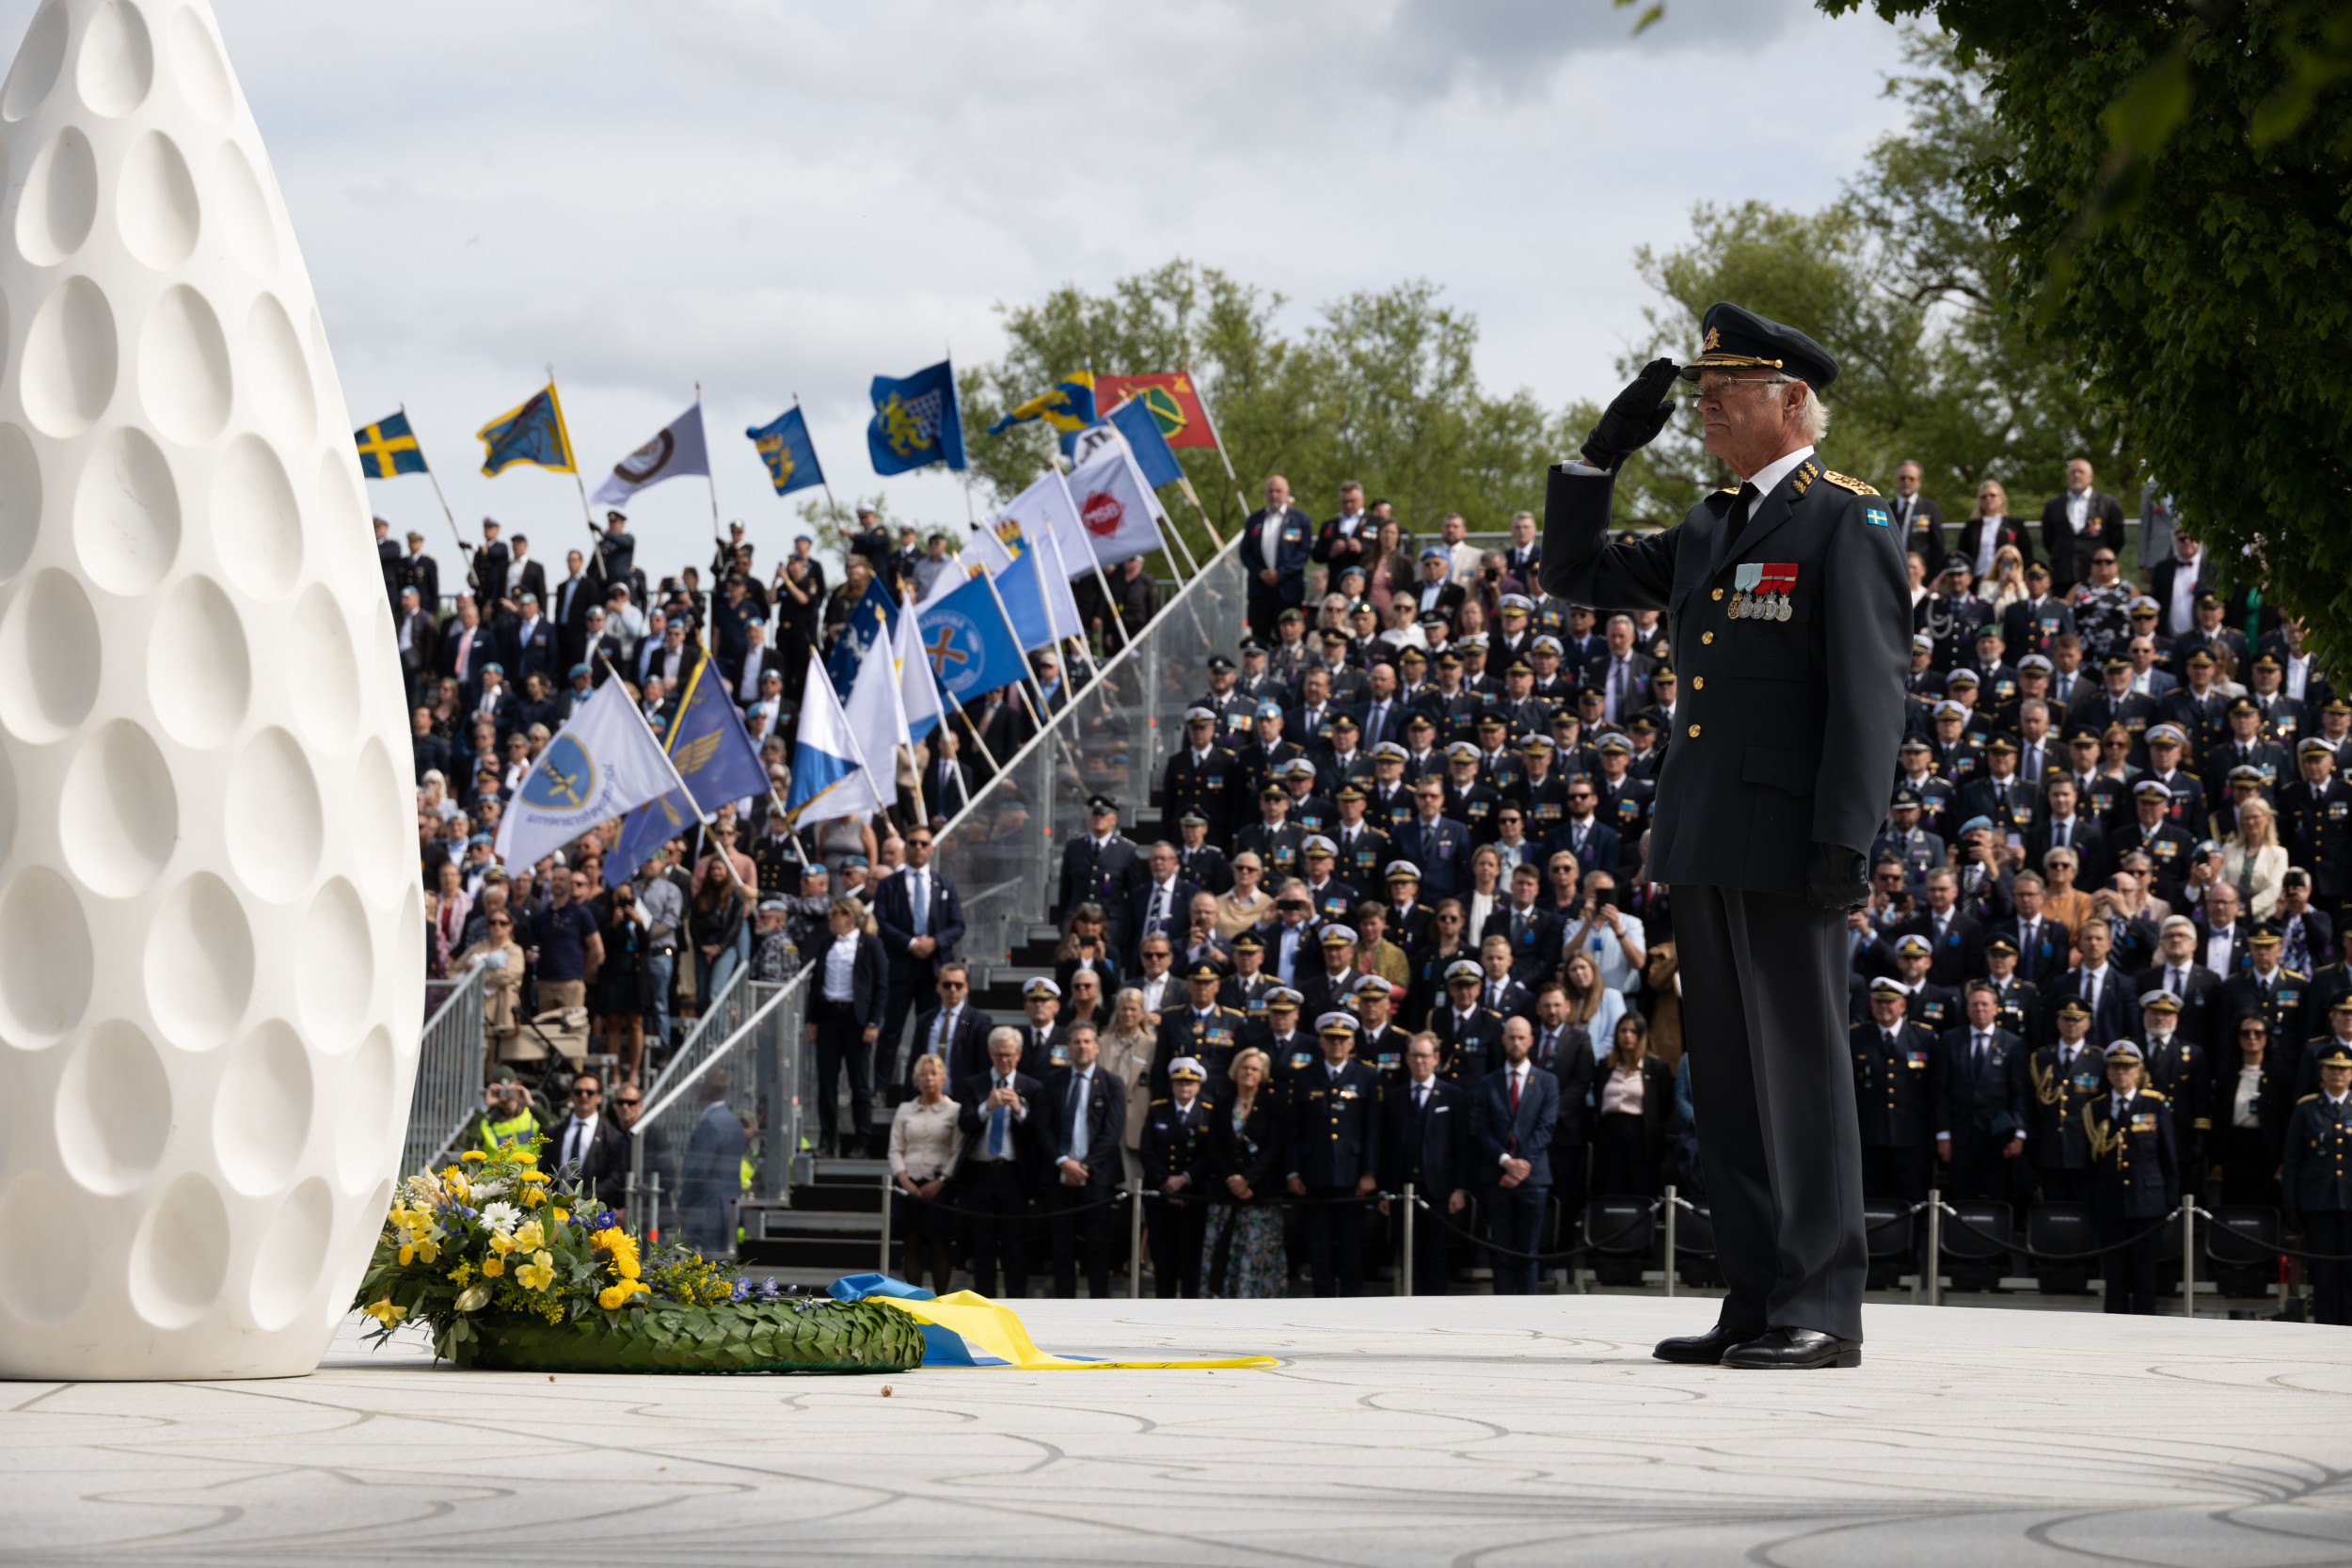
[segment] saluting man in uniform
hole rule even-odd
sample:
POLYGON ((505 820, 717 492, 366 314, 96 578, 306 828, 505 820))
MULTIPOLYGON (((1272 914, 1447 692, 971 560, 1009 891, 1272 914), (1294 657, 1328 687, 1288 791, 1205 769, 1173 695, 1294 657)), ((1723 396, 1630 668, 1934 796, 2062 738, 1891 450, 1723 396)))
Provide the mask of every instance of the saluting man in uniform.
POLYGON ((2338 1042, 2319 1056, 2320 1092, 2304 1097, 2294 1108, 2283 1150, 2280 1190, 2288 1226, 2301 1224, 2306 1249, 2316 1256, 2309 1262, 2316 1323, 2352 1325, 2352 1264, 2328 1260, 2352 1254, 2352 1050, 2338 1042))
POLYGON ((1709 1333, 1661 1342, 1660 1359, 1749 1368, 1857 1367, 1867 1265, 1858 1122, 1846 1034, 1846 911, 1866 903, 1865 852, 1881 830, 1901 731, 1912 619, 1903 553, 1886 505, 1868 484, 1826 470, 1814 452, 1828 420, 1818 395, 1837 374, 1836 359, 1806 335, 1726 303, 1704 316, 1704 352, 1692 366, 1656 359, 1617 397, 1574 460, 1549 472, 1541 577, 1547 594, 1604 610, 1666 610, 1682 683, 1672 746, 1658 778, 1645 877, 1671 886, 1697 1125, 1728 1294, 1709 1333), (1706 448, 1742 480, 1695 505, 1679 525, 1627 543, 1610 541, 1613 471, 1666 425, 1676 377, 1695 382, 1706 448))

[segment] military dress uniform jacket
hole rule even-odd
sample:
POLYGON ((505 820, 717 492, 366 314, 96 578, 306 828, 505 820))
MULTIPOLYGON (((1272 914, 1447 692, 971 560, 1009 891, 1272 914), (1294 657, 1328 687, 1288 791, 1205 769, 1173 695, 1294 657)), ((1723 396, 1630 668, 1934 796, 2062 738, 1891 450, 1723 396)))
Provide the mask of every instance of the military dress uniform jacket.
POLYGON ((1161 785, 1163 821, 1174 821, 1188 810, 1198 810, 1208 819, 1210 838, 1221 844, 1228 842, 1237 820, 1243 818, 1247 790, 1244 768, 1236 753, 1219 746, 1212 746, 1202 760, 1196 760, 1190 747, 1180 747, 1165 763, 1161 785))
POLYGON ((1290 1102, 1288 1170, 1311 1188, 1353 1187, 1361 1177, 1377 1173, 1381 1148, 1380 1090, 1376 1073, 1369 1066, 1350 1059, 1334 1077, 1319 1054, 1315 1061, 1295 1074, 1290 1102))
POLYGON ((1204 1188, 1208 1184, 1211 1155, 1211 1125, 1216 1111, 1208 1099, 1197 1097, 1189 1107, 1180 1107, 1170 1099, 1152 1099, 1145 1117, 1139 1151, 1147 1192, 1161 1192, 1168 1180, 1180 1174, 1190 1179, 1188 1190, 1204 1188))
POLYGON ((2091 1101, 2107 1094, 2102 1056, 2087 1044, 2070 1053, 2062 1041, 2054 1041, 2036 1050, 2013 1053, 2010 1061, 2010 1093, 2017 1124, 2026 1136, 2026 1156, 2039 1170, 2083 1170, 2090 1166, 2091 1146, 2084 1113, 2091 1101))
POLYGON ((2192 1158, 2202 1150, 2211 1126, 2210 1107, 2213 1091, 2211 1053, 2176 1030, 2162 1048, 2153 1045, 2144 1027, 2132 1032, 2144 1053, 2144 1084, 2163 1095, 2175 1116, 2175 1135, 2185 1156, 2192 1158))
POLYGON ((2084 1108, 2082 1119, 2092 1152, 2094 1218, 2106 1221, 2163 1219, 2179 1202, 2180 1162, 2170 1108, 2161 1093, 2142 1088, 2130 1099, 2120 1125, 2113 1118, 2113 1092, 2103 1091, 2084 1108))
POLYGON ((1163 1009, 1148 1081, 1152 1094, 1165 1099, 1170 1095, 1169 1069, 1179 1056, 1191 1056, 1200 1061, 1209 1085, 1222 1085, 1228 1082, 1228 1068, 1248 1021, 1244 1011, 1215 1004, 1205 1017, 1188 1003, 1163 1009))
POLYGON ((1850 1031, 1862 1147, 1925 1150, 1939 1127, 1930 1125, 1941 1114, 1936 1101, 1943 1075, 1938 1065, 1943 1047, 1935 1036, 1910 1023, 1898 1023, 1894 1046, 1890 1050, 1885 1033, 1873 1020, 1850 1031))
POLYGON ((2306 1212, 2352 1212, 2352 1100, 2343 1102, 2331 1101, 2323 1094, 2310 1094, 2298 1101, 2289 1120, 2281 1165, 2281 1201, 2285 1216, 2291 1223, 2306 1212))
POLYGON ((1128 893, 1146 877, 1141 851, 1133 841, 1117 834, 1100 846, 1092 835, 1080 835, 1067 845, 1063 857, 1057 900, 1050 917, 1059 923, 1081 904, 1093 903, 1104 909, 1114 944, 1121 948, 1128 893))
POLYGON ((1541 574, 1546 593, 1601 610, 1666 610, 1681 687, 1673 744, 1661 768, 1645 874, 1648 879, 1803 895, 1811 844, 1836 845, 1861 855, 1883 821, 1902 729, 1903 684, 1912 633, 1905 562, 1884 501, 1861 482, 1829 476, 1810 454, 1767 494, 1757 497, 1736 545, 1726 536, 1737 492, 1720 491, 1692 507, 1681 524, 1627 544, 1609 542, 1613 475, 1549 471, 1541 574), (1771 568, 1747 590, 1748 567, 1771 568))

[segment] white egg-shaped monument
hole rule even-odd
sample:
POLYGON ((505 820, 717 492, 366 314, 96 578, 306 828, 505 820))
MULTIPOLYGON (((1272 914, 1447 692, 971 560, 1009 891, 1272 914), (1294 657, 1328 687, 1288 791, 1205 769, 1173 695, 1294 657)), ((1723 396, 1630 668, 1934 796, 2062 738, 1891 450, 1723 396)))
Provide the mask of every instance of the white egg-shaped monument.
POLYGON ((210 8, 200 0, 52 0, 35 15, 0 94, 0 1376, 46 1379, 203 1378, 301 1373, 314 1367, 346 1309, 388 1203, 418 1050, 423 933, 411 758, 390 622, 345 408, 294 231, 210 8))

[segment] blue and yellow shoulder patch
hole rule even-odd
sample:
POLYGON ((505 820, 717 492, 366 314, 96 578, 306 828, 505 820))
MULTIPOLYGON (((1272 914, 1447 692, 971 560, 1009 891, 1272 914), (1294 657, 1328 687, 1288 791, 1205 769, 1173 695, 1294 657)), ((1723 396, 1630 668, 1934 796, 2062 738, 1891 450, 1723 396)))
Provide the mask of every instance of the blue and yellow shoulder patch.
POLYGON ((1874 526, 1884 527, 1891 527, 1891 515, 1884 507, 1875 504, 1867 504, 1865 508, 1864 515, 1867 522, 1874 526))

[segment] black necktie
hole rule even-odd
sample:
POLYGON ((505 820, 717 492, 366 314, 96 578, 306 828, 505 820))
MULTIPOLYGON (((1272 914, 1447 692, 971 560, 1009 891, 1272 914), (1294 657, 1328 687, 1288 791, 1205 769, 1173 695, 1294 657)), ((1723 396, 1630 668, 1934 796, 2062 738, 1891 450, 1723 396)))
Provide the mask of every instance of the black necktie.
POLYGON ((1760 493, 1753 483, 1743 483, 1727 519, 1726 546, 1736 546, 1751 514, 1754 502, 1760 493))

